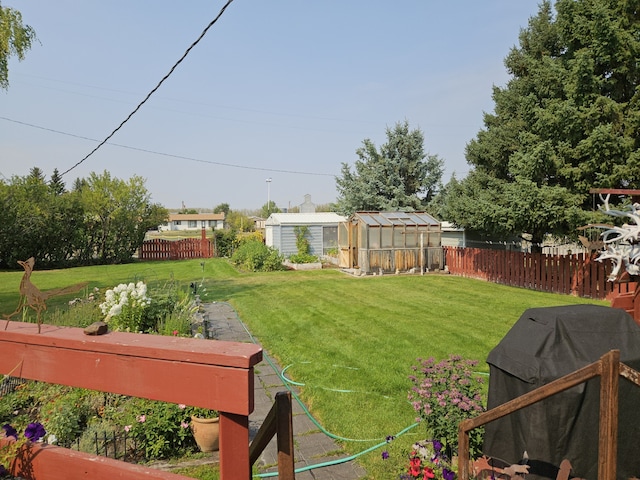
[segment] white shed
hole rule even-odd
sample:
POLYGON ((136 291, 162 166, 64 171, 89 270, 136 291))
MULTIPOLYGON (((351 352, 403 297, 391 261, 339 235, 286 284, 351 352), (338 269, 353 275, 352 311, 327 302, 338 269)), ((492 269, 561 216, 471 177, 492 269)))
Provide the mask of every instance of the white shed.
POLYGON ((275 248, 286 257, 297 253, 295 227, 305 226, 308 228, 307 239, 310 245, 310 254, 323 257, 331 249, 338 249, 338 224, 347 221, 345 217, 333 212, 319 212, 315 213, 272 213, 265 223, 265 244, 275 248))

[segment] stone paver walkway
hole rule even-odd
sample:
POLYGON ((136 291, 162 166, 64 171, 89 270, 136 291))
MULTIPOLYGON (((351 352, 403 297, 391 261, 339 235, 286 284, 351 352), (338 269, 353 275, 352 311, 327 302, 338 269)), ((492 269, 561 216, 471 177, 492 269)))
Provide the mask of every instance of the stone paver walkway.
MULTIPOLYGON (((365 470, 354 461, 341 461, 347 457, 347 454, 337 455, 341 448, 329 437, 320 431, 316 424, 308 417, 303 407, 293 398, 294 451, 296 463, 296 480, 357 480, 363 478, 366 474, 365 470)), ((255 410, 250 416, 250 436, 254 437, 272 406, 277 392, 287 390, 280 377, 281 367, 271 359, 265 350, 263 361, 256 366, 255 397, 255 410)), ((232 307, 226 303, 203 303, 203 320, 206 321, 208 337, 221 340, 258 343, 247 330, 232 307)), ((277 470, 277 451, 275 437, 256 464, 265 477, 277 470)), ((277 474, 270 477, 277 478, 277 474)), ((293 392, 297 393, 294 387, 293 392)))

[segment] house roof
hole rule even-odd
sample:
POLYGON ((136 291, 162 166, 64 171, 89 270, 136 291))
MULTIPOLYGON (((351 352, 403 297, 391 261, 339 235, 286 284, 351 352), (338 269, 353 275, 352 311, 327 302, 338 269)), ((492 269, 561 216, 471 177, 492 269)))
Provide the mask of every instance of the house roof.
POLYGON ((210 220, 222 221, 226 218, 224 213, 199 213, 197 214, 169 214, 169 221, 183 221, 190 221, 197 220, 195 221, 210 220))
POLYGON ((265 226, 286 225, 307 225, 330 224, 337 224, 346 221, 346 217, 333 212, 318 212, 314 213, 272 213, 267 220, 265 226))
POLYGON ((426 225, 439 226, 440 222, 426 212, 357 212, 353 214, 352 218, 357 218, 361 220, 369 226, 413 225, 426 225))

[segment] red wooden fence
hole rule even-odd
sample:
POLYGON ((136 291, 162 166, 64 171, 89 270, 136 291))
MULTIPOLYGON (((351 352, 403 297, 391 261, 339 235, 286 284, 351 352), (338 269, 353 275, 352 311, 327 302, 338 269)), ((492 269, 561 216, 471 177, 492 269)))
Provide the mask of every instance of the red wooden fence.
POLYGON ((209 258, 213 257, 213 245, 211 241, 207 239, 188 238, 173 241, 162 239, 154 239, 144 241, 139 251, 139 259, 144 260, 174 260, 200 258, 209 258))
POLYGON ((583 297, 602 299, 608 298, 628 288, 627 284, 608 282, 607 277, 613 267, 609 261, 601 262, 595 261, 596 255, 591 256, 583 254, 556 256, 546 255, 539 253, 527 253, 514 251, 451 247, 443 247, 445 252, 445 264, 451 274, 488 280, 497 283, 541 291, 573 295, 583 297))

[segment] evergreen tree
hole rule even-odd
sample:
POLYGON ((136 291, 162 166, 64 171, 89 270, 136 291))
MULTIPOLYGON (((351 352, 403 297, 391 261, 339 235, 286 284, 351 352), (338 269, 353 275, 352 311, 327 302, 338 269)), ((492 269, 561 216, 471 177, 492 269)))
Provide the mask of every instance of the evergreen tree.
POLYGON ((555 17, 550 2, 542 2, 538 13, 520 33, 519 46, 512 49, 504 61, 511 78, 504 88, 493 87, 494 112, 485 114, 484 127, 467 146, 466 159, 473 169, 465 179, 451 185, 440 209, 445 218, 469 229, 501 237, 527 233, 537 242, 541 242, 545 234, 575 235, 577 227, 588 222, 592 208, 590 188, 639 188, 640 183, 640 64, 637 60, 640 54, 640 2, 636 0, 557 0, 555 17))
POLYGON ((386 130, 387 142, 378 149, 370 139, 364 139, 362 147, 356 151, 359 158, 355 164, 355 171, 346 163, 342 163, 342 176, 336 178, 337 189, 339 193, 337 208, 342 214, 350 214, 356 211, 379 211, 418 210, 423 209, 435 193, 443 172, 443 161, 434 155, 427 155, 424 151, 424 136, 419 129, 411 130, 406 121, 386 130))

